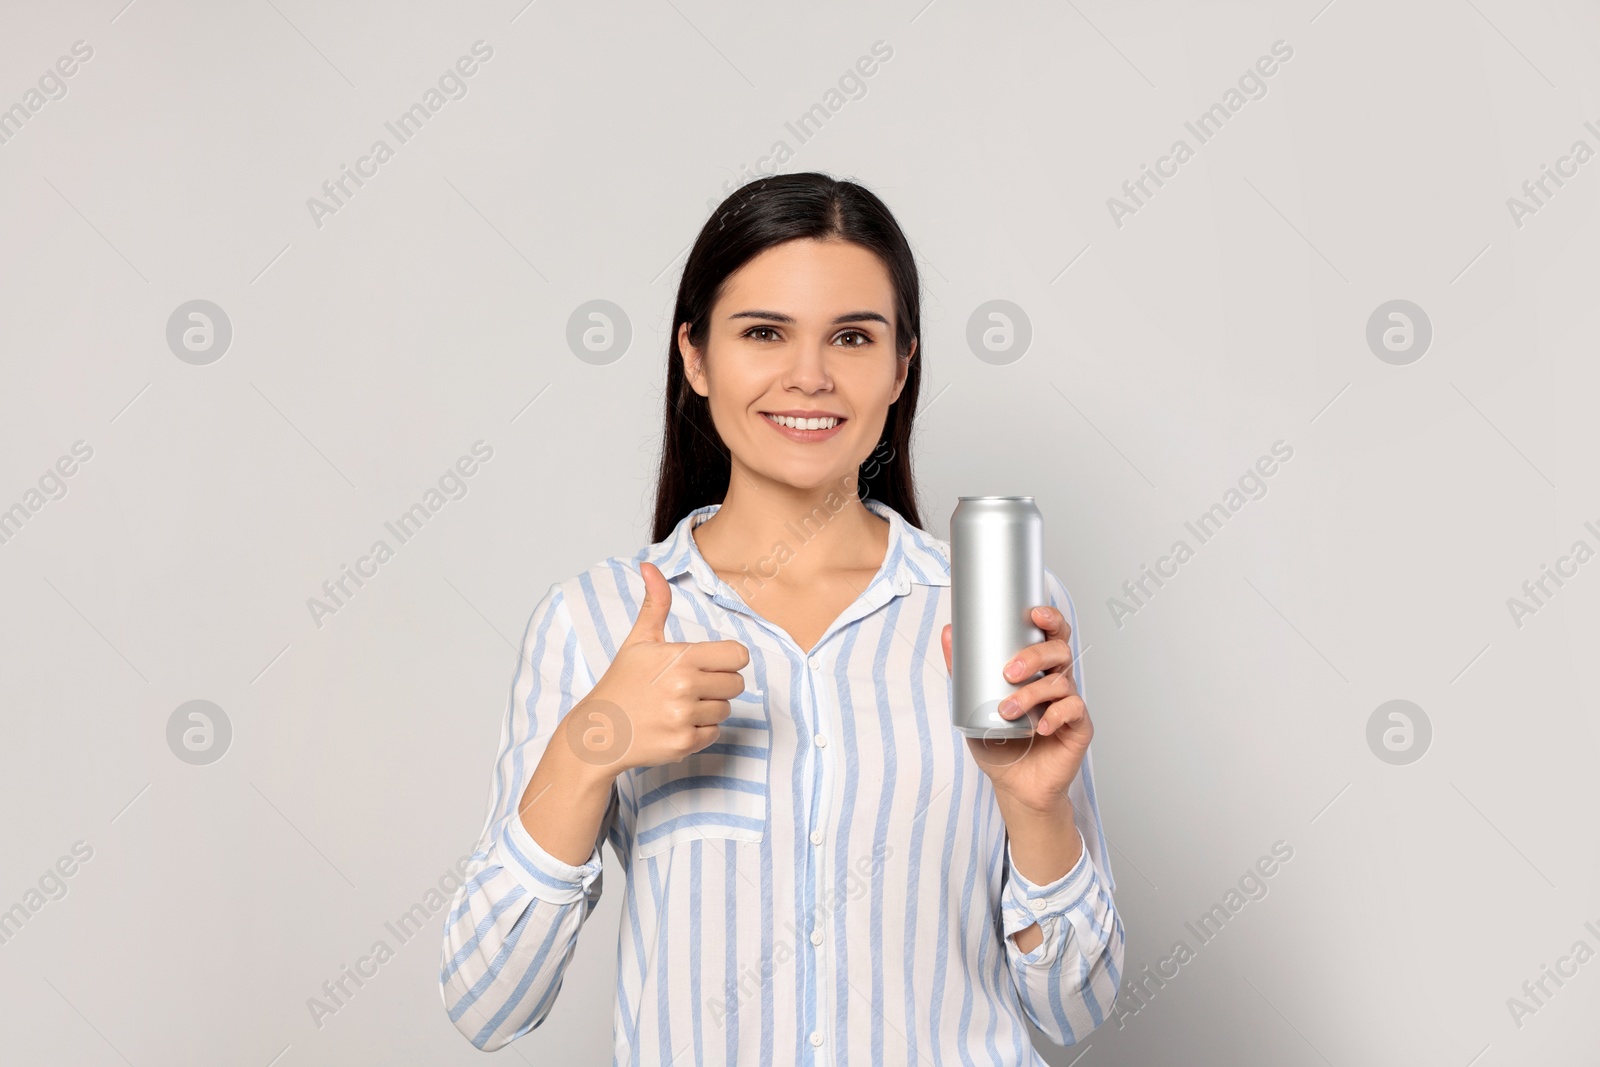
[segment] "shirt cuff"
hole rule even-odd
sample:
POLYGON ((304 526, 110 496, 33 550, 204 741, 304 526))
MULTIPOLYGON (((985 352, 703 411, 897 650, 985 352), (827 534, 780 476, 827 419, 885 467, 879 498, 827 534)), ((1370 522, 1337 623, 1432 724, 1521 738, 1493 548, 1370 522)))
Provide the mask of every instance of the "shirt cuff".
POLYGON ((1008 938, 1038 922, 1048 941, 1055 919, 1084 901, 1097 876, 1080 831, 1075 830, 1083 847, 1077 862, 1065 875, 1045 885, 1037 885, 1020 874, 1012 859, 1009 838, 1006 846, 1007 866, 1007 882, 1001 898, 1003 935, 1008 938))
POLYGON ((519 815, 514 813, 502 820, 493 835, 493 843, 502 866, 535 898, 558 904, 570 904, 585 898, 602 868, 601 841, 597 841, 589 860, 580 866, 574 866, 551 855, 529 835, 519 815))

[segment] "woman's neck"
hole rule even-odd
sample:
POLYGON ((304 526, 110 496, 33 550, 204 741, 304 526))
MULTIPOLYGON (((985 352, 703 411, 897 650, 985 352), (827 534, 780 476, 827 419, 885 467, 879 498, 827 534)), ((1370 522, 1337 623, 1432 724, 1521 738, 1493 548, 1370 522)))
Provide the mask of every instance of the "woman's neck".
POLYGON ((866 507, 856 495, 855 481, 811 489, 772 484, 764 485, 735 473, 720 509, 692 531, 698 549, 712 569, 722 576, 749 571, 770 580, 781 569, 786 582, 802 583, 833 571, 877 572, 887 553, 889 524, 866 507))

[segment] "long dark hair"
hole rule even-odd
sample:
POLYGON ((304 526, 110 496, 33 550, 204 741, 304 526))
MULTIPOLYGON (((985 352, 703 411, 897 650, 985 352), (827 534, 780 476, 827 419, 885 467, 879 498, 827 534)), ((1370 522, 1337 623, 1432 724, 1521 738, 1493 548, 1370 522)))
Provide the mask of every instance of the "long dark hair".
MULTIPOLYGON (((876 254, 889 273, 895 296, 895 349, 901 359, 910 354, 912 342, 921 337, 919 276, 909 243, 885 203, 863 186, 813 171, 757 178, 729 195, 704 224, 688 256, 678 291, 669 340, 663 439, 657 485, 652 541, 664 540, 693 509, 723 501, 731 475, 731 458, 713 423, 708 402, 689 385, 678 350, 678 324, 689 322, 689 341, 698 348, 705 346, 712 308, 729 276, 765 249, 796 238, 835 239, 852 242, 876 254)), ((858 496, 876 498, 894 509, 912 526, 921 527, 910 457, 910 436, 917 407, 923 349, 919 343, 899 398, 890 406, 877 447, 860 468, 858 496)))

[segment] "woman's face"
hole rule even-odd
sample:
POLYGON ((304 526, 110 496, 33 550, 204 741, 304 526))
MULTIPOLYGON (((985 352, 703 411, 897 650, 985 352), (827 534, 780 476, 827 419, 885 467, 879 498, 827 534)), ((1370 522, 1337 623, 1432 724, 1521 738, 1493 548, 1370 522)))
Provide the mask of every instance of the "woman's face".
POLYGON ((890 406, 901 394, 910 360, 896 357, 894 292, 888 271, 873 252, 849 242, 796 239, 767 249, 729 276, 711 313, 705 349, 690 347, 687 322, 679 326, 679 346, 691 386, 709 401, 711 417, 734 462, 757 475, 799 488, 835 487, 842 493, 854 488, 851 480, 877 444, 890 406), (772 416, 834 420, 785 427, 772 416))

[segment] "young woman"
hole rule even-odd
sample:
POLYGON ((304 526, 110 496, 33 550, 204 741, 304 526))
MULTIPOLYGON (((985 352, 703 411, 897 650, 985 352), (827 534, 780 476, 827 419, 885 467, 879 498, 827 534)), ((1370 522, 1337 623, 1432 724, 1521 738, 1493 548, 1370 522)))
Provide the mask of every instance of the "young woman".
POLYGON ((1071 598, 1047 569, 1050 602, 1033 613, 1047 640, 1020 651, 1005 677, 1025 681, 1010 716, 1044 710, 1034 737, 986 744, 958 734, 951 721, 948 546, 922 530, 908 453, 919 387, 920 283, 908 242, 882 201, 861 186, 806 172, 756 180, 731 195, 701 230, 680 281, 668 361, 664 435, 652 544, 552 586, 534 610, 523 643, 481 846, 446 918, 441 983, 450 1020, 480 1049, 499 1049, 548 1018, 583 925, 602 892, 600 844, 608 839, 628 877, 617 957, 613 1042, 615 1064, 930 1063, 1039 1064, 1024 1019, 1060 1045, 1077 1042, 1111 1013, 1125 948, 1088 755, 1092 727, 1072 671, 1077 642, 1071 598))

